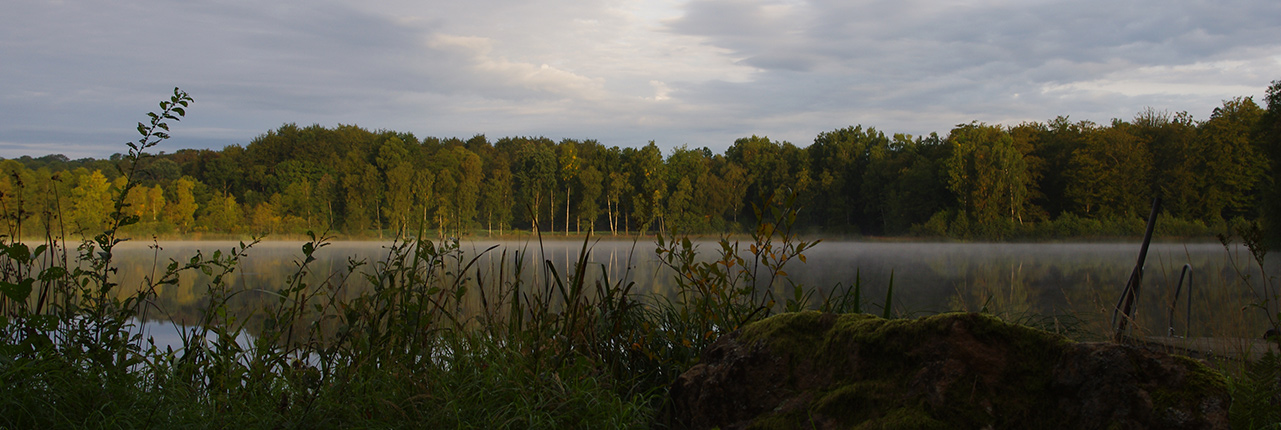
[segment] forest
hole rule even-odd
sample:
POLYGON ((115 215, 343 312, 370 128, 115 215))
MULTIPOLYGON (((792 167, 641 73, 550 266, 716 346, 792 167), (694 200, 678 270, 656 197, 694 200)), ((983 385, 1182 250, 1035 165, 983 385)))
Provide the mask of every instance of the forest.
MULTIPOLYGON (((1039 239, 1103 236, 1123 237, 1140 233, 1152 197, 1164 200, 1159 233, 1186 236, 1212 235, 1243 223, 1259 222, 1276 238, 1281 206, 1281 81, 1272 81, 1263 107, 1247 96, 1226 100, 1202 121, 1187 113, 1146 108, 1131 119, 1102 124, 1063 117, 1005 127, 978 122, 957 125, 945 135, 909 136, 857 125, 818 133, 808 147, 755 135, 738 139, 723 153, 682 146, 665 153, 652 141, 641 147, 607 146, 595 140, 522 137, 420 138, 411 133, 340 125, 336 127, 285 125, 240 144, 217 149, 182 149, 145 158, 140 184, 127 194, 125 212, 140 219, 124 233, 137 236, 264 235, 300 234, 309 230, 341 232, 350 237, 378 237, 423 231, 438 236, 499 235, 538 230, 544 234, 584 232, 631 235, 657 231, 696 234, 734 233, 756 224, 754 206, 770 196, 793 198, 801 208, 795 223, 802 231, 827 237, 906 235, 986 240, 1039 239)), ((70 234, 103 231, 113 206, 113 192, 124 184, 119 153, 107 159, 69 159, 61 154, 0 160, 0 207, 9 221, 10 237, 39 234, 47 227, 70 234)))

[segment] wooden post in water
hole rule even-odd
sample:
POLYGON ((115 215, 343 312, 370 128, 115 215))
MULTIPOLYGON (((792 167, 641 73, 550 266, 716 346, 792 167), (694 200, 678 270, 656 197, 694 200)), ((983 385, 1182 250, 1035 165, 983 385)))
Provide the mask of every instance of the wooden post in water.
POLYGON ((1161 202, 1160 197, 1155 197, 1152 202, 1151 212, 1147 220, 1146 229, 1137 262, 1127 283, 1117 307, 1114 311, 1113 322, 1115 329, 1115 341, 1121 341, 1129 322, 1133 318, 1136 298, 1139 292, 1146 258, 1161 202), (1117 314, 1119 310, 1122 314, 1118 321, 1117 314))

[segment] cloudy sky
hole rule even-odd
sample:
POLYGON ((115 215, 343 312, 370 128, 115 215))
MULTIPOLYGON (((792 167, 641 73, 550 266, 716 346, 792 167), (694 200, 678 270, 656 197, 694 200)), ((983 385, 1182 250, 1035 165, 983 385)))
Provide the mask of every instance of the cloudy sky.
POLYGON ((598 140, 609 146, 637 146, 654 139, 663 149, 683 145, 723 151, 735 138, 756 134, 807 146, 817 133, 860 123, 891 133, 927 134, 973 120, 1010 125, 1065 115, 1075 120, 1129 119, 1145 107, 1189 113, 1202 120, 1226 98, 1262 95, 1271 80, 1281 79, 1281 2, 1274 0, 1069 0, 885 0, 600 0, 341 1, 333 0, 0 0, 0 157, 61 153, 74 158, 122 153, 138 122, 177 86, 190 93, 196 102, 161 150, 242 144, 285 123, 359 126, 443 137, 524 135, 598 140))

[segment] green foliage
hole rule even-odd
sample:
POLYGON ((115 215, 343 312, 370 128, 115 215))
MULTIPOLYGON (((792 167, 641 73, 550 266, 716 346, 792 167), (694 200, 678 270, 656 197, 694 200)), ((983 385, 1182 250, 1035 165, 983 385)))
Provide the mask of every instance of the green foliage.
POLYGON ((1281 249, 1281 180, 1277 179, 1281 171, 1281 80, 1273 81, 1266 91, 1266 109, 1258 122, 1254 142, 1257 153, 1265 157, 1265 174, 1259 185, 1263 218, 1265 223, 1265 231, 1267 235, 1267 244, 1274 249, 1281 249))
POLYGON ((1281 356, 1269 350, 1259 361, 1245 364, 1243 373, 1238 377, 1229 376, 1228 385, 1232 398, 1232 403, 1229 411, 1232 427, 1240 429, 1253 429, 1274 428, 1281 424, 1281 371, 1281 356))
MULTIPOLYGON (((975 122, 957 125, 944 136, 891 134, 860 125, 818 133, 807 148, 757 135, 738 139, 721 155, 706 148, 677 147, 665 154, 655 142, 636 148, 605 147, 598 141, 534 137, 421 139, 408 133, 372 131, 349 125, 335 127, 284 125, 255 138, 246 146, 232 145, 219 150, 181 150, 141 160, 132 184, 162 191, 163 200, 130 195, 128 211, 142 220, 121 231, 129 235, 211 233, 236 237, 264 230, 299 235, 308 230, 337 229, 352 237, 383 236, 387 231, 434 229, 439 237, 510 231, 571 232, 608 225, 611 235, 630 235, 632 231, 703 234, 747 234, 756 222, 750 204, 762 195, 796 193, 799 204, 811 208, 798 216, 797 229, 827 235, 921 235, 988 240, 1059 238, 1071 230, 1076 237, 1128 237, 1129 218, 1141 217, 1153 194, 1163 197, 1171 220, 1182 223, 1169 234, 1206 236, 1233 219, 1262 220, 1275 247, 1279 185, 1275 178, 1281 156, 1275 88, 1270 88, 1266 110, 1247 97, 1228 99, 1202 122, 1185 112, 1170 113, 1149 108, 1128 121, 1116 119, 1104 124, 1058 118, 1006 127, 975 122)), ((52 156, 9 160, 0 167, 0 210, 29 221, 28 226, 55 226, 89 234, 107 226, 111 188, 121 174, 111 160, 75 160, 52 156), (55 196, 68 200, 59 208, 55 196)))
MULTIPOLYGON (((1281 425, 1281 356, 1270 350, 1256 362, 1243 364, 1238 376, 1230 376, 1228 383, 1233 400, 1229 414, 1234 428, 1274 428, 1281 425)), ((1250 292, 1256 301, 1249 306, 1263 312, 1271 328, 1266 333, 1267 339, 1281 349, 1281 336, 1276 335, 1281 329, 1281 286, 1274 275, 1269 275, 1264 264, 1269 252, 1264 232, 1257 223, 1243 223, 1235 226, 1233 230, 1249 252, 1253 263, 1261 275, 1257 279, 1247 275, 1238 262, 1233 261, 1242 283, 1250 292)), ((1225 248, 1229 247, 1235 237, 1228 235, 1219 235, 1225 248)))
MULTIPOLYGON (((145 348, 140 334, 133 329, 158 285, 170 282, 172 271, 157 279, 149 276, 138 291, 118 291, 112 259, 114 247, 121 242, 116 231, 137 222, 140 217, 126 212, 126 200, 147 150, 168 137, 169 121, 179 121, 192 98, 175 87, 172 98, 160 103, 161 113, 149 113, 150 124, 138 123, 139 141, 127 143, 130 150, 121 169, 124 185, 115 191, 114 204, 96 208, 106 218, 89 220, 103 231, 77 247, 76 264, 69 264, 70 251, 60 237, 47 230, 45 242, 33 249, 13 236, 0 236, 0 287, 4 297, 0 299, 0 378, 6 427, 92 426, 125 425, 154 422, 150 396, 137 388, 158 382, 133 370, 148 366, 149 354, 157 353, 154 345, 145 348)), ((83 194, 98 193, 107 180, 99 173, 81 183, 83 194)), ((20 225, 22 216, 5 220, 20 225)), ((87 207, 77 207, 82 217, 87 207)))
POLYGON ((949 177, 948 188, 957 195, 962 210, 970 221, 984 228, 999 219, 1022 220, 1028 185, 1027 166, 1022 154, 1014 147, 1011 136, 999 127, 974 123, 955 127, 948 139, 954 149, 946 164, 949 177))

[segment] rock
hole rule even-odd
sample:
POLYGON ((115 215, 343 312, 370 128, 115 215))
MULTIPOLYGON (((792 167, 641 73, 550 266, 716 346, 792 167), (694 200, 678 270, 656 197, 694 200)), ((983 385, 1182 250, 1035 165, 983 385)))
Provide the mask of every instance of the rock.
POLYGON ((774 316, 725 335, 702 353, 701 362, 680 376, 671 388, 666 420, 675 427, 696 429, 885 428, 920 429, 934 428, 1155 429, 1226 429, 1229 395, 1222 375, 1191 359, 1111 343, 1076 343, 1065 338, 979 314, 945 314, 917 320, 887 320, 866 315, 801 312, 774 316))

